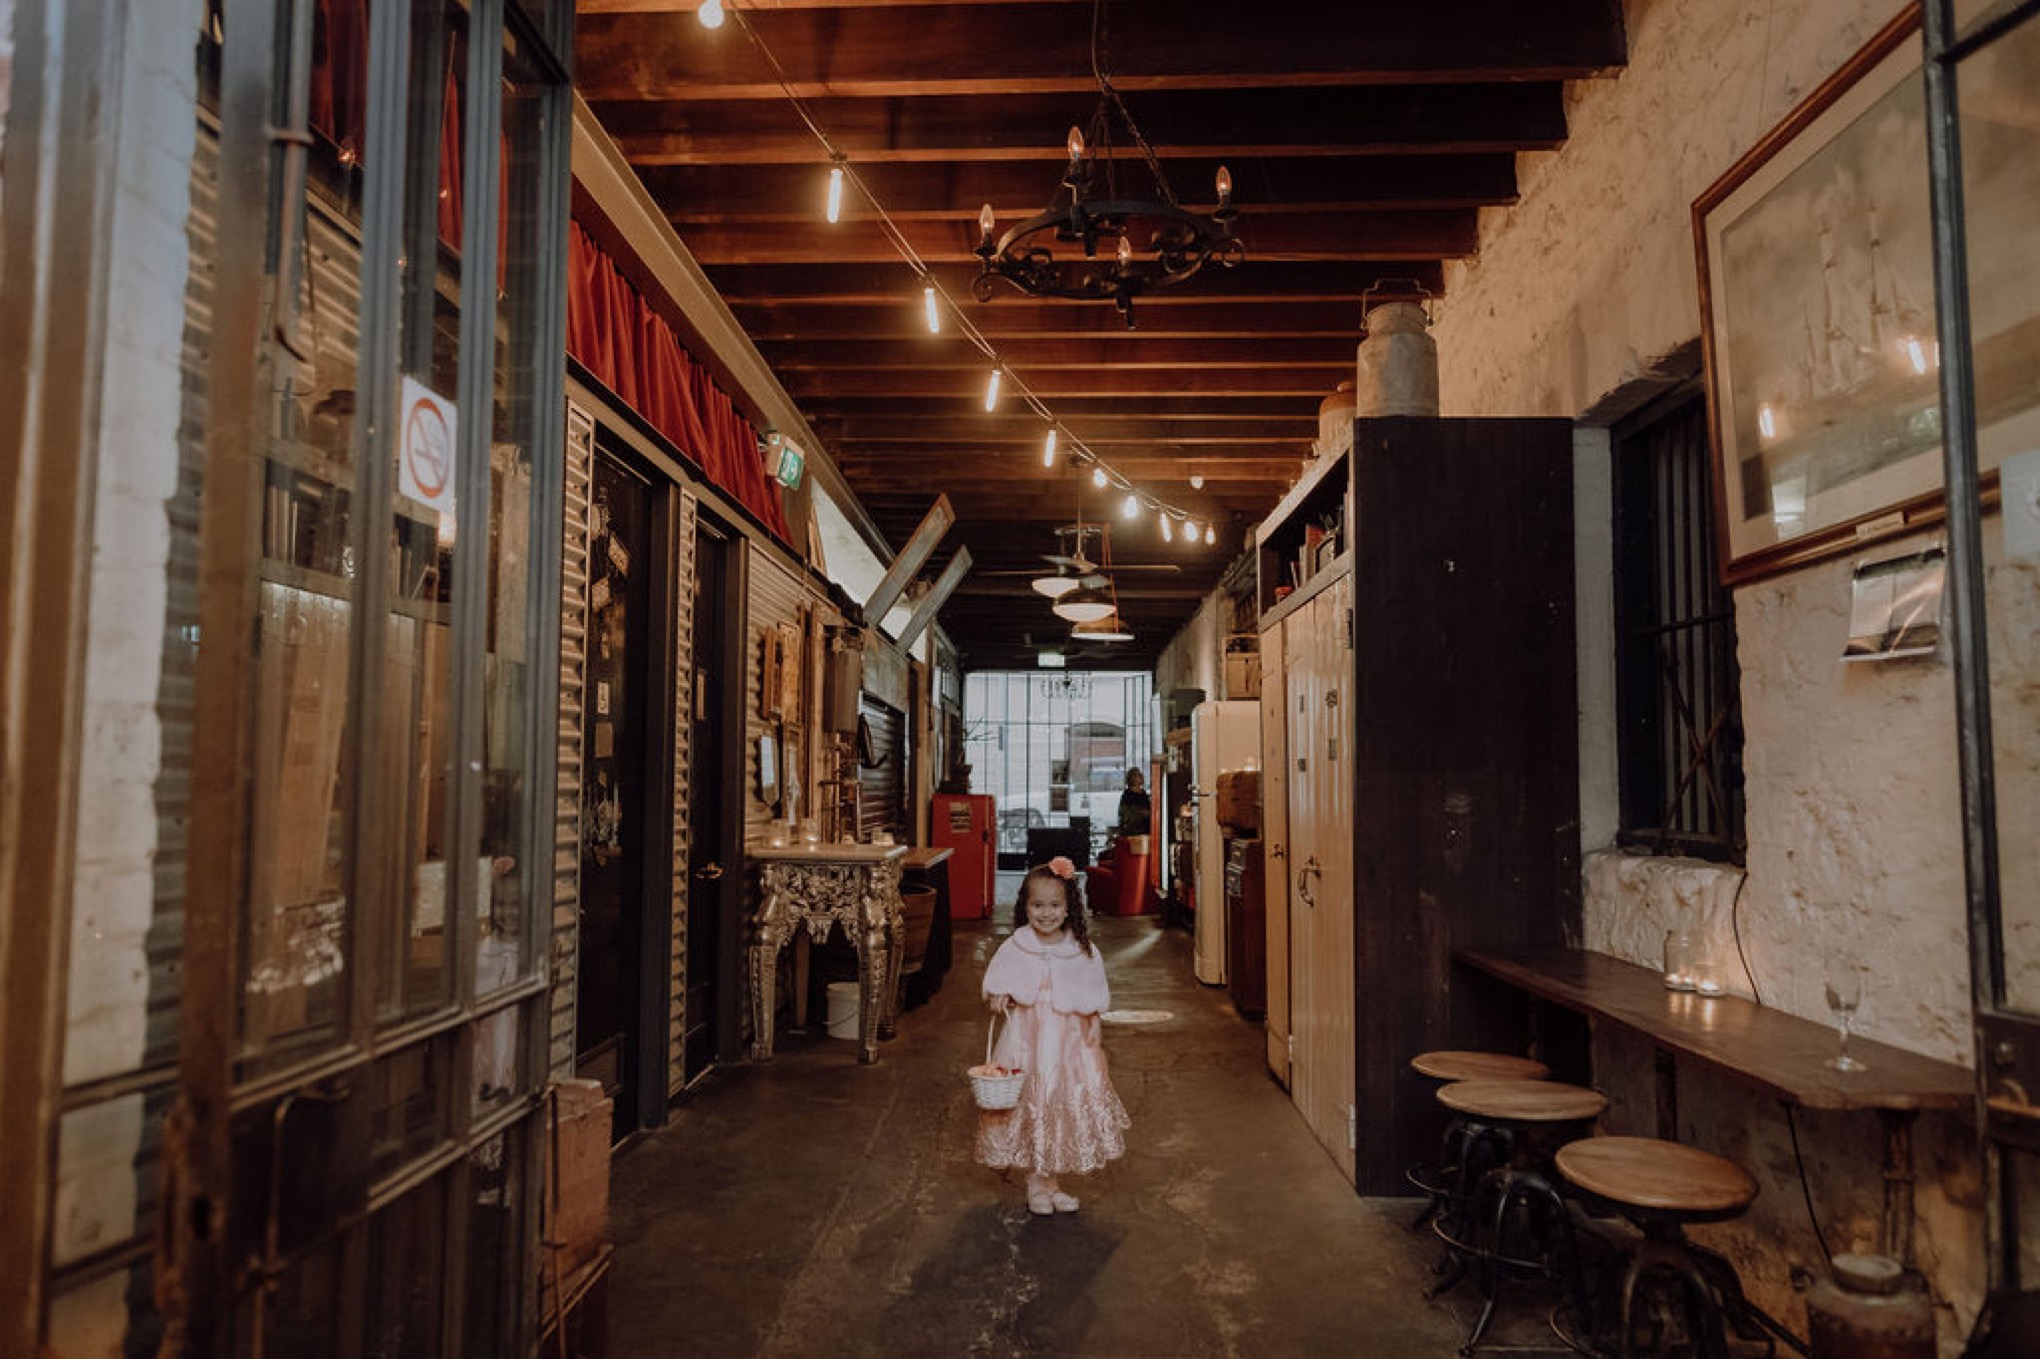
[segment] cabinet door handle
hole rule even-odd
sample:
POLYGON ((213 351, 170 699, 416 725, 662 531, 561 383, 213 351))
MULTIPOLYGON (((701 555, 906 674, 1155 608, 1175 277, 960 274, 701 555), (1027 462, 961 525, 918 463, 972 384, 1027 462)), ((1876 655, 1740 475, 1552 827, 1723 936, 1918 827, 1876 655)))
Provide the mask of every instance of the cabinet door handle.
POLYGON ((1298 897, 1306 907, 1314 908, 1315 902, 1309 881, 1312 875, 1321 876, 1321 870, 1315 855, 1310 855, 1298 870, 1296 880, 1298 897))

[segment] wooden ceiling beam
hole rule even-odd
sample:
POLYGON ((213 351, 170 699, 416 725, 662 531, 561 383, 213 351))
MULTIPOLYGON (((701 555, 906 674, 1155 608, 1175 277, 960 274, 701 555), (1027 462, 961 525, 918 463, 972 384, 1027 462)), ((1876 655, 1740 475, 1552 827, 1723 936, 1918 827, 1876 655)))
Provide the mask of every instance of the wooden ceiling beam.
MULTIPOLYGON (((1040 397, 1123 395, 1161 398, 1231 392, 1320 398, 1352 373, 1348 362, 1282 370, 1189 370, 1174 372, 1159 370, 1015 370, 1030 389, 1040 397)), ((786 375, 783 385, 798 402, 819 402, 832 395, 922 395, 950 398, 967 394, 973 386, 982 394, 984 378, 967 373, 904 370, 900 371, 811 371, 786 375)), ((1017 398, 1009 394, 1005 399, 1017 409, 1022 408, 1017 398)))
MULTIPOLYGON (((997 347, 1001 359, 1013 369, 1031 371, 1053 368, 1176 368, 1193 365, 1209 368, 1271 368, 1351 362, 1353 344, 1342 337, 1318 339, 1264 339, 1250 336, 1150 339, 1136 331, 1117 337, 1034 340, 1006 336, 997 347)), ((982 353, 956 335, 925 335, 919 340, 848 340, 768 343, 758 346, 776 373, 783 375, 814 369, 876 369, 983 370, 986 363, 982 353)))
MULTIPOLYGON (((1092 4, 1002 4, 814 10, 749 10, 715 31, 673 14, 584 14, 576 27, 576 83, 589 98, 784 99, 782 81, 737 24, 754 31, 803 98, 834 95, 1088 93, 1092 90, 1092 4)), ((1429 5, 1376 7, 1246 6, 1231 0, 1118 0, 1109 13, 1105 62, 1115 87, 1128 94, 1149 89, 1575 79, 1607 73, 1626 57, 1620 0, 1436 0, 1429 5)))
MULTIPOLYGON (((1057 414, 1071 422, 1108 427, 1114 437, 1166 438, 1165 429, 1206 429, 1240 422, 1264 425, 1269 430, 1316 429, 1316 403, 1284 396, 1206 395, 1132 404, 1111 398, 1072 398, 1058 405, 1057 414)), ((982 411, 982 400, 851 396, 833 399, 825 409, 833 431, 843 437, 948 435, 988 440, 1007 438, 1039 439, 1039 420, 1027 410, 982 411)))
MULTIPOLYGON (((1358 343, 1361 314, 1356 301, 1264 301, 1243 304, 1217 299, 1160 303, 1142 306, 1137 334, 1151 338, 1185 338, 1205 334, 1233 335, 1247 333, 1271 339, 1337 335, 1350 344, 1358 343)), ((928 336, 918 297, 879 303, 739 303, 733 309, 746 334, 759 344, 785 340, 876 339, 914 339, 928 336)), ((978 331, 995 340, 1008 337, 1113 336, 1128 334, 1122 318, 1110 306, 1059 301, 1030 302, 1016 299, 972 306, 970 316, 978 331)))
MULTIPOLYGON (((1245 264, 1318 261, 1391 261, 1417 257, 1444 259, 1469 257, 1477 246, 1477 211, 1472 209, 1345 212, 1242 218, 1234 229, 1247 251, 1245 264)), ((875 222, 844 221, 833 228, 790 222, 742 224, 709 223, 680 226, 679 234, 689 251, 702 265, 825 265, 892 262, 907 268, 897 247, 875 222)), ((980 236, 975 223, 919 221, 896 224, 901 235, 920 259, 928 263, 975 263, 980 236)), ((1081 250, 1063 246, 1056 255, 1082 261, 1081 250)), ((1014 224, 1006 219, 996 229, 1002 231, 1014 224)))
MULTIPOLYGON (((1207 199, 1218 166, 1225 163, 1235 178, 1235 201, 1253 217, 1296 212, 1461 208, 1511 204, 1517 198, 1513 156, 1506 154, 1246 159, 1225 162, 1206 157, 1164 161, 1170 184, 1193 199, 1207 199)), ((640 164, 635 168, 649 192, 682 224, 788 221, 816 226, 826 197, 826 167, 808 163, 792 166, 665 166, 640 164)), ((862 185, 894 220, 974 220, 986 201, 1008 221, 1040 209, 1054 197, 1058 182, 1038 164, 992 164, 964 159, 941 165, 870 165, 857 168, 862 185)), ((871 201, 847 192, 843 216, 852 221, 872 219, 871 201)), ((1121 181, 1146 188, 1144 171, 1121 181)))
MULTIPOLYGON (((1140 316, 1159 318, 1159 309, 1186 302, 1224 300, 1232 303, 1359 300, 1371 290, 1380 295, 1406 295, 1410 282, 1435 294, 1442 292, 1442 266, 1438 260, 1417 257, 1390 261, 1321 260, 1305 261, 1253 260, 1251 268, 1209 269, 1179 285, 1140 298, 1140 316)), ((714 265, 706 270, 720 295, 733 306, 748 302, 852 302, 920 306, 920 280, 895 257, 892 261, 830 264, 714 265)), ((970 285, 979 271, 975 259, 968 265, 934 265, 929 272, 949 296, 960 301, 971 298, 970 285)), ((1029 307, 1043 305, 1002 284, 989 303, 971 302, 973 320, 1003 305, 1029 307)), ((1101 315, 1119 319, 1109 304, 1063 302, 1066 307, 1090 306, 1101 315)))
MULTIPOLYGON (((1185 460, 1236 458, 1261 450, 1287 457, 1295 446, 1310 442, 1314 427, 1308 433, 1295 426, 1276 428, 1263 424, 1210 424, 1202 426, 1175 425, 1169 432, 1173 437, 1116 437, 1102 430, 1082 434, 1080 441, 1096 455, 1110 459, 1131 449, 1151 454, 1165 453, 1185 460)), ((839 464, 881 458, 940 457, 947 451, 1018 458, 1035 467, 1042 444, 1039 423, 1023 437, 995 440, 954 435, 946 437, 933 430, 903 435, 875 434, 830 438, 829 446, 839 464)))
MULTIPOLYGON (((1060 183, 1067 127, 1088 124, 1091 99, 1064 94, 986 98, 981 95, 826 99, 806 102, 808 116, 828 139, 827 148, 791 102, 719 101, 692 98, 683 90, 648 99, 609 99, 591 107, 630 161, 641 167, 822 165, 832 147, 860 167, 858 172, 965 164, 976 174, 1029 173, 1033 184, 1005 187, 1022 202, 1039 202, 1060 183)), ((1148 92, 1132 103, 1142 129, 1175 185, 1188 194, 1210 184, 1213 172, 1183 162, 1199 158, 1254 159, 1376 158, 1419 155, 1475 155, 1550 149, 1567 133, 1561 84, 1548 82, 1328 87, 1148 92)), ((1149 177, 1136 144, 1120 130, 1109 150, 1121 181, 1149 177)), ((892 206, 876 181, 870 190, 892 206)), ((1285 182, 1271 174, 1269 188, 1285 182)))

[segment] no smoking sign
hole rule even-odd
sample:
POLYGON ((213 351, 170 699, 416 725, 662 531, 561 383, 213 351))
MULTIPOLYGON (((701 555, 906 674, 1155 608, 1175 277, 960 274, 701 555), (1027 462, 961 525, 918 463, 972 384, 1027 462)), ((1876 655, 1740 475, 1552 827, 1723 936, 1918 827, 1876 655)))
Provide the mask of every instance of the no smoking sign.
POLYGON ((403 495, 448 515, 454 511, 457 406, 408 376, 402 379, 399 463, 399 491, 403 495))

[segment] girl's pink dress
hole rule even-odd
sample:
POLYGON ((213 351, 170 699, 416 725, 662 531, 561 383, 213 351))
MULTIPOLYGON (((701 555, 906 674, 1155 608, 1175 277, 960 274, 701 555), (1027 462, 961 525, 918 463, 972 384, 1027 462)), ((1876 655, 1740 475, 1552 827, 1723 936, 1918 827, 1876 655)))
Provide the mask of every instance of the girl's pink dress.
POLYGON ((1015 1109, 981 1113, 976 1140, 976 1160, 992 1168, 1016 1167, 1044 1174, 1087 1173, 1124 1154, 1128 1114, 1109 1080, 1105 1053, 1094 1041, 1099 1017, 1110 1005, 1102 960, 1095 950, 1088 952, 1070 935, 1057 944, 1045 944, 1026 926, 1006 940, 989 964, 983 986, 986 995, 1003 994, 1013 998, 992 1061, 1021 1069, 1026 1074, 1015 1109))

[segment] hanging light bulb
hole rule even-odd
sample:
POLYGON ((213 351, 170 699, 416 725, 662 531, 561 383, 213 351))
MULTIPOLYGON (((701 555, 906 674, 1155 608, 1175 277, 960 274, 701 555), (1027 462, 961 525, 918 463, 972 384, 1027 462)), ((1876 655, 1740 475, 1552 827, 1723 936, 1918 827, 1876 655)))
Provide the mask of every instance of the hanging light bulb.
POLYGON ((1122 515, 1129 520, 1138 517, 1140 505, 1137 495, 1129 492, 1124 499, 1122 506, 1122 515))
POLYGON ((1206 524, 1204 531, 1204 541, 1207 545, 1211 545, 1215 544, 1215 525, 1206 524))
POLYGON ((1193 474, 1189 479, 1190 486, 1194 489, 1202 489, 1205 483, 1205 478, 1200 474, 1193 474))
POLYGON ((1058 440, 1058 429, 1052 425, 1046 433, 1043 450, 1042 459, 1044 468, 1053 468, 1055 464, 1058 440))
POLYGON ((931 334, 938 334, 940 330, 940 313, 934 286, 924 286, 924 308, 927 327, 931 334))
POLYGON ((726 17, 722 0, 705 0, 696 11, 698 21, 702 27, 712 30, 721 27, 726 17))
POLYGON ((1186 521, 1184 527, 1185 542, 1193 544, 1198 540, 1199 534, 1198 525, 1193 521, 1186 521))
POLYGON ((1164 542, 1173 542, 1173 516, 1163 513, 1159 518, 1161 536, 1164 542))
POLYGON ((828 186, 825 216, 828 223, 835 224, 840 221, 843 199, 844 171, 841 165, 831 167, 828 186))
POLYGON ((1100 489, 1105 488, 1109 483, 1109 478, 1102 466, 1094 466, 1092 473, 1092 481, 1094 486, 1100 489))
POLYGON ((986 413, 996 410, 1002 378, 1002 369, 996 366, 990 372, 985 396, 984 407, 986 413))

